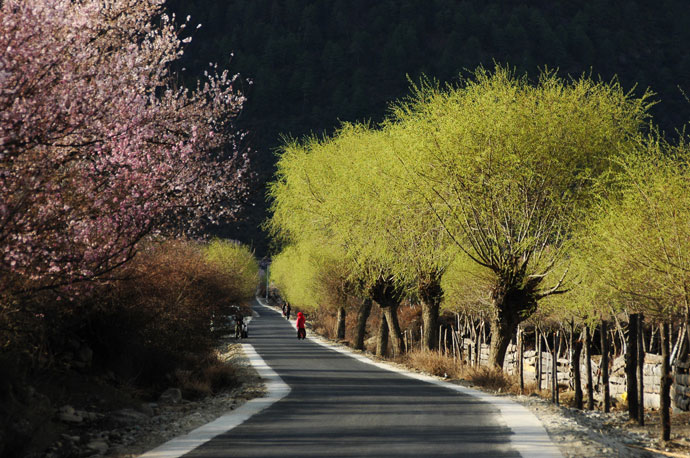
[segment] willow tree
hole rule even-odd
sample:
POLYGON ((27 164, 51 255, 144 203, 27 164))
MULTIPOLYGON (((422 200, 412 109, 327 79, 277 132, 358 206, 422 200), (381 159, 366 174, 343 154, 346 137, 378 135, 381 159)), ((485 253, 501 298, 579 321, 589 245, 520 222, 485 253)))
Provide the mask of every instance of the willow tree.
POLYGON ((407 154, 416 155, 419 140, 418 135, 394 123, 383 126, 365 138, 366 145, 359 146, 359 150, 366 154, 361 170, 363 177, 356 181, 366 195, 362 200, 366 208, 359 210, 367 213, 366 224, 358 225, 361 239, 367 242, 368 256, 385 266, 399 288, 408 296, 421 304, 423 327, 422 344, 427 349, 434 349, 438 342, 438 317, 443 294, 441 280, 445 272, 457 254, 457 249, 445 232, 437 224, 427 224, 434 216, 424 201, 420 199, 414 182, 410 180, 403 164, 397 159, 402 149, 407 154))
POLYGON ((376 134, 363 125, 344 125, 333 138, 309 138, 301 142, 289 142, 283 147, 278 164, 278 179, 271 185, 270 192, 273 214, 269 224, 274 235, 290 243, 318 239, 341 247, 350 285, 356 285, 363 295, 375 300, 383 309, 396 353, 402 351, 402 341, 396 315, 398 305, 402 299, 404 291, 390 269, 375 242, 377 225, 371 224, 373 191, 368 159, 372 157, 376 142, 376 134))
MULTIPOLYGON (((597 216, 587 232, 581 236, 582 255, 590 258, 591 276, 599 279, 599 287, 621 297, 630 312, 639 312, 662 324, 662 347, 668 349, 668 323, 681 317, 687 321, 690 314, 690 176, 688 172, 690 164, 690 151, 685 143, 673 149, 656 141, 651 141, 644 145, 643 153, 631 155, 622 162, 622 171, 618 175, 618 185, 604 201, 597 216)), ((670 382, 668 355, 666 351, 661 388, 662 438, 667 441, 670 435, 669 398, 670 382)))
POLYGON ((402 351, 403 343, 397 317, 397 309, 404 296, 414 294, 422 303, 426 346, 431 349, 437 340, 435 332, 442 292, 439 282, 444 270, 454 255, 453 247, 445 232, 436 225, 427 225, 429 209, 419 199, 395 155, 395 148, 414 148, 416 137, 404 137, 408 132, 394 129, 373 129, 368 126, 345 124, 332 138, 308 139, 301 143, 287 143, 278 164, 278 180, 272 185, 271 194, 274 199, 272 225, 275 232, 294 240, 321 237, 341 246, 349 263, 350 281, 358 286, 359 292, 375 301, 382 308, 396 354, 402 351))
POLYGON ((336 310, 339 316, 335 333, 339 339, 345 339, 345 319, 352 289, 347 268, 346 260, 338 246, 315 240, 304 240, 298 243, 287 246, 276 256, 272 264, 271 273, 271 280, 279 289, 284 298, 289 302, 300 307, 313 310, 322 308, 336 310))
POLYGON ((284 248, 280 253, 273 257, 270 272, 270 280, 280 291, 283 298, 288 302, 304 309, 313 310, 318 308, 318 302, 314 290, 318 266, 311 253, 302 246, 292 245, 284 248))
POLYGON ((414 155, 404 148, 397 151, 398 157, 419 195, 433 214, 435 223, 441 227, 465 255, 492 276, 491 303, 493 318, 491 324, 490 363, 502 367, 508 344, 519 323, 534 313, 540 300, 551 295, 565 293, 566 270, 553 274, 562 261, 564 242, 589 206, 595 191, 591 180, 609 169, 611 159, 627 149, 646 120, 649 104, 647 96, 635 99, 616 83, 595 82, 588 78, 566 81, 549 72, 543 73, 536 85, 500 66, 493 72, 481 70, 457 87, 440 88, 427 84, 418 88, 410 99, 394 108, 392 122, 420 136, 414 155))

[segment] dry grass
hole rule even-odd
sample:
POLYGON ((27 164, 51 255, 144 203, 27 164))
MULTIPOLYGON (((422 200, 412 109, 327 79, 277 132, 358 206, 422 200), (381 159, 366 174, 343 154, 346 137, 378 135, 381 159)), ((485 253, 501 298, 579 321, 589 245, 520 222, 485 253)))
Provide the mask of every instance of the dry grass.
POLYGON ((407 354, 407 363, 413 367, 422 371, 438 376, 445 376, 453 378, 459 378, 463 372, 462 366, 457 359, 440 353, 435 351, 421 350, 413 350, 407 354))
POLYGON ((517 393, 519 389, 517 378, 509 375, 499 368, 486 366, 475 367, 471 366, 465 366, 460 378, 467 380, 476 385, 493 391, 504 392, 517 393))
POLYGON ((215 393, 223 389, 236 386, 239 384, 239 380, 237 372, 235 368, 226 363, 217 360, 207 366, 202 371, 203 378, 209 382, 212 392, 215 393))
POLYGON ((185 363, 185 369, 181 368, 176 369, 172 378, 173 385, 180 388, 185 399, 199 399, 219 392, 224 389, 237 386, 239 385, 239 377, 235 368, 228 364, 223 362, 218 359, 218 354, 215 352, 203 358, 193 355, 187 355, 185 363))
MULTIPOLYGON (((476 367, 467 365, 450 355, 446 355, 436 351, 420 350, 414 350, 408 353, 406 363, 414 368, 433 375, 465 380, 477 386, 498 392, 518 394, 519 390, 517 378, 506 373, 498 368, 484 366, 476 367)), ((536 385, 532 386, 526 385, 524 394, 528 394, 536 389, 536 385)))

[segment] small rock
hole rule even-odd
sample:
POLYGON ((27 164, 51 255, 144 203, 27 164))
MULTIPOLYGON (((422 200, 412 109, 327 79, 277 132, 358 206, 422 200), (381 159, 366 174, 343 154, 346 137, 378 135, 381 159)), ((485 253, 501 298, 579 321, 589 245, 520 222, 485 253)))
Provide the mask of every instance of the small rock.
POLYGON ((99 454, 105 454, 108 450, 109 446, 108 445, 105 441, 90 441, 86 446, 86 448, 93 451, 98 453, 99 454))
POLYGON ((100 419, 103 418, 103 414, 98 413, 94 412, 80 411, 75 412, 85 420, 90 421, 95 421, 100 419))
POLYGON ((112 421, 119 424, 128 425, 141 422, 148 420, 148 416, 145 414, 132 409, 123 409, 118 411, 114 412, 109 416, 112 421))
POLYGON ((163 392, 159 398, 159 402, 163 403, 176 404, 180 402, 182 398, 181 390, 177 388, 170 388, 163 392))
POLYGON ((150 417, 154 416, 154 411, 153 407, 149 404, 141 404, 138 409, 140 412, 150 417))
POLYGON ((78 436, 71 436, 66 434, 62 434, 61 437, 64 440, 68 442, 74 443, 78 443, 80 441, 80 437, 78 436))
POLYGON ((69 405, 65 405, 61 407, 58 412, 61 413, 75 414, 75 409, 71 406, 69 405))
POLYGON ((58 420, 67 423, 80 423, 83 421, 83 417, 77 412, 76 412, 72 406, 67 405, 60 408, 57 415, 58 420))

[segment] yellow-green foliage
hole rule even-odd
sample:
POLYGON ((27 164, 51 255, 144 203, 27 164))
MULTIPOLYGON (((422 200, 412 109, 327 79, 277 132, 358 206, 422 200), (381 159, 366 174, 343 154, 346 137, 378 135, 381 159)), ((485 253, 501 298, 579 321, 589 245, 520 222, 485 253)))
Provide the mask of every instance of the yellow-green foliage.
POLYGON ((668 146, 652 141, 644 145, 647 150, 627 157, 618 176, 618 189, 603 202, 600 211, 588 230, 581 233, 577 245, 577 259, 582 265, 583 282, 580 294, 584 296, 584 309, 595 315, 604 305, 615 311, 624 308, 642 311, 649 316, 666 319, 689 311, 690 273, 690 161, 688 146, 683 144, 670 153, 668 146))
POLYGON ((635 140, 646 117, 647 98, 636 99, 626 95, 616 83, 606 84, 583 78, 567 82, 550 73, 544 73, 537 84, 532 84, 524 77, 517 77, 505 68, 497 67, 493 73, 480 69, 472 79, 455 88, 440 89, 430 85, 422 86, 411 100, 397 108, 391 126, 408 132, 407 137, 416 139, 416 148, 397 148, 401 159, 416 178, 416 188, 432 208, 441 224, 454 238, 460 247, 478 263, 492 269, 501 277, 510 279, 532 274, 543 275, 561 253, 558 247, 593 199, 592 179, 609 169, 611 158, 619 157, 635 140))
POLYGON ((215 239, 203 248, 205 260, 217 267, 225 276, 227 282, 233 286, 232 290, 237 292, 237 297, 229 298, 233 301, 245 301, 251 299, 254 295, 259 279, 259 269, 258 264, 254 255, 247 246, 231 241, 215 239))
POLYGON ((494 272, 480 265, 463 255, 458 255, 445 272, 442 278, 441 285, 444 293, 442 305, 443 309, 455 312, 462 312, 472 314, 477 314, 489 309, 491 305, 491 290, 496 281, 494 272))
POLYGON ((313 257, 304 246, 293 245, 287 247, 277 255, 273 257, 270 269, 270 282, 277 287, 285 300, 302 309, 314 309, 319 307, 315 297, 315 282, 318 266, 313 257))
POLYGON ((287 142, 278 161, 277 180, 270 187, 273 215, 269 224, 272 233, 292 246, 283 255, 295 265, 281 269, 301 279, 290 294, 317 305, 303 294, 313 289, 315 257, 297 253, 295 245, 325 240, 342 250, 343 267, 351 281, 365 283, 384 275, 397 280, 399 284, 412 289, 420 280, 451 269, 454 258, 475 276, 449 272, 444 279, 447 307, 481 303, 498 284, 524 292, 532 304, 560 289, 565 257, 564 242, 587 214, 600 190, 592 184, 610 169, 612 161, 634 146, 647 119, 648 97, 635 98, 624 92, 617 83, 597 82, 585 77, 566 81, 546 71, 536 84, 513 74, 509 69, 498 67, 492 72, 481 69, 458 86, 441 88, 427 82, 416 88, 411 98, 391 108, 391 118, 379 127, 345 124, 330 138, 309 138, 302 142, 287 142))
POLYGON ((320 307, 334 308, 344 305, 352 288, 348 277, 349 273, 343 252, 338 247, 331 244, 319 243, 312 241, 304 241, 297 244, 290 245, 274 258, 270 270, 270 280, 280 291, 283 297, 289 302, 302 308, 313 309, 320 307))
POLYGON ((444 268, 453 258, 452 245, 444 230, 434 223, 431 211, 414 190, 415 184, 402 169, 404 165, 395 157, 395 145, 400 139, 389 131, 371 129, 370 126, 345 124, 332 139, 309 139, 302 144, 290 143, 285 146, 278 164, 278 179, 271 187, 273 216, 269 223, 274 235, 293 242, 314 239, 328 239, 330 244, 342 247, 350 278, 366 281, 375 279, 384 272, 395 277, 401 283, 411 283, 420 275, 431 269, 444 268))

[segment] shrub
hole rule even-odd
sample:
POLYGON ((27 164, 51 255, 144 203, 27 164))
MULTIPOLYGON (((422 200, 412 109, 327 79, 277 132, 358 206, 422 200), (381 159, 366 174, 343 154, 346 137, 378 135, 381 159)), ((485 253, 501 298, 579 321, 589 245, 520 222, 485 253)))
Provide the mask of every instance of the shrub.
POLYGON ((229 299, 236 302, 246 301, 254 297, 259 281, 259 266, 253 254, 248 247, 232 241, 213 239, 203 250, 205 260, 214 266, 224 278, 229 293, 231 292, 229 299))
MULTIPOLYGON (((106 291, 101 291, 103 303, 89 316, 89 326, 84 329, 86 339, 90 341, 102 365, 114 370, 122 378, 130 379, 137 385, 155 390, 166 386, 175 370, 195 372, 207 364, 222 330, 212 326, 238 300, 246 300, 249 290, 252 294, 255 287, 256 264, 248 256, 250 251, 221 242, 215 242, 207 247, 188 241, 170 241, 148 246, 124 271, 126 279, 115 283, 106 291)), ((207 390, 197 386, 193 391, 203 394, 207 390)))

